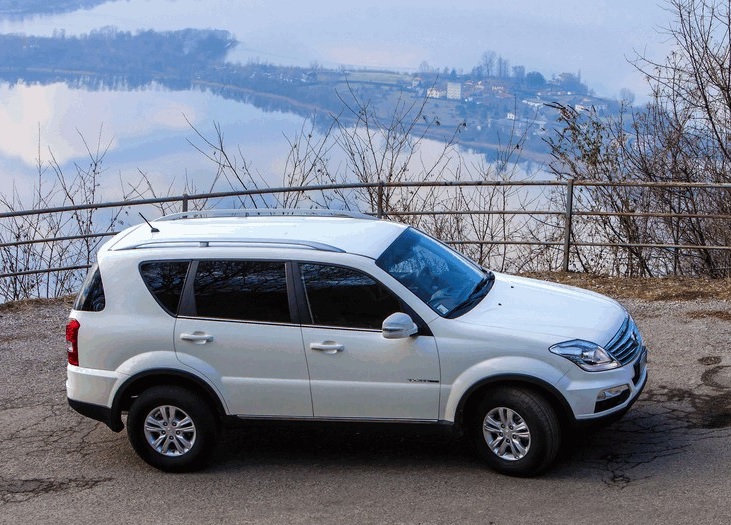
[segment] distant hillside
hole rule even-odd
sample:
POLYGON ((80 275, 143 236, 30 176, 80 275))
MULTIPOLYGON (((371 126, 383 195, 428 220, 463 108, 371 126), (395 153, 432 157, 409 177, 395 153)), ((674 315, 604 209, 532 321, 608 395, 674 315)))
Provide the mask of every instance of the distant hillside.
POLYGON ((478 67, 468 74, 457 74, 454 70, 438 72, 426 69, 414 74, 387 71, 324 69, 316 65, 308 68, 270 65, 266 63, 237 64, 226 61, 227 52, 238 43, 227 31, 189 29, 167 32, 144 31, 133 34, 105 28, 80 37, 40 37, 20 35, 0 35, 0 79, 12 83, 40 83, 66 82, 71 87, 90 90, 106 89, 125 90, 142 88, 154 82, 173 90, 206 90, 222 97, 252 104, 266 111, 293 112, 309 118, 315 114, 323 126, 329 124, 330 115, 342 113, 344 100, 354 96, 384 117, 392 116, 399 105, 426 100, 422 126, 430 138, 443 139, 458 133, 462 146, 486 152, 514 145, 520 137, 523 158, 539 157, 548 153, 544 138, 554 125, 556 114, 547 104, 557 102, 580 109, 592 107, 601 116, 617 112, 617 103, 594 97, 578 77, 568 72, 547 81, 539 72, 526 72, 515 66, 512 74, 495 74, 478 67))
POLYGON ((90 9, 98 5, 109 2, 114 0, 0 0, 0 16, 17 15, 50 14, 54 13, 71 12, 83 9, 90 9))

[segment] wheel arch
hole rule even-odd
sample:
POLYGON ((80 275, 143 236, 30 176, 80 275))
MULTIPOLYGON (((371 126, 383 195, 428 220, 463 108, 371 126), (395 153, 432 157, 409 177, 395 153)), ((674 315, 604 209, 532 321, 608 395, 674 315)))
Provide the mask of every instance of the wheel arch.
POLYGON ((201 396, 214 410, 214 414, 219 422, 225 418, 226 410, 220 397, 212 386, 195 375, 184 371, 172 369, 154 369, 138 373, 125 381, 120 387, 115 394, 111 409, 110 428, 118 432, 124 428, 121 418, 121 414, 129 409, 134 399, 147 389, 154 386, 162 386, 167 385, 185 388, 201 396))
POLYGON ((459 429, 463 429, 476 409, 481 400, 487 392, 502 388, 522 388, 542 395, 555 411, 563 428, 575 421, 571 407, 559 390, 549 383, 532 376, 517 374, 505 374, 482 379, 468 388, 459 401, 455 415, 455 424, 459 429))

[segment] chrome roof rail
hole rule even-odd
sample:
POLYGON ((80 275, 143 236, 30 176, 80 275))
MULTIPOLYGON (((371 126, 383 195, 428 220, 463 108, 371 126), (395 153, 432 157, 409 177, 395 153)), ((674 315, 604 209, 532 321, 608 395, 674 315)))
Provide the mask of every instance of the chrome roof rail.
POLYGON ((257 246, 271 248, 304 248, 321 251, 341 253, 345 253, 345 251, 334 246, 314 241, 287 239, 260 239, 254 238, 250 239, 190 238, 171 238, 162 240, 149 240, 140 242, 136 244, 117 249, 120 250, 132 250, 136 249, 174 247, 209 248, 238 246, 253 247, 257 246))
POLYGON ((169 221, 183 219, 210 218, 225 217, 240 217, 244 218, 253 217, 278 217, 282 216, 303 217, 324 217, 351 218, 376 220, 376 217, 359 212, 355 212, 347 210, 315 209, 277 208, 263 208, 261 209, 226 209, 196 210, 171 214, 155 219, 155 221, 169 221))

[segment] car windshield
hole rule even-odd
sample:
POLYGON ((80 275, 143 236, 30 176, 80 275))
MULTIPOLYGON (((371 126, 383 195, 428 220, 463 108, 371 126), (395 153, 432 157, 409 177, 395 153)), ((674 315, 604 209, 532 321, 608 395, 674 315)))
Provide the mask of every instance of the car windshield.
POLYGON ((456 317, 470 310, 488 293, 494 280, 492 273, 483 269, 445 245, 415 229, 409 228, 402 233, 383 253, 377 260, 376 264, 410 290, 433 310, 443 317, 456 317))

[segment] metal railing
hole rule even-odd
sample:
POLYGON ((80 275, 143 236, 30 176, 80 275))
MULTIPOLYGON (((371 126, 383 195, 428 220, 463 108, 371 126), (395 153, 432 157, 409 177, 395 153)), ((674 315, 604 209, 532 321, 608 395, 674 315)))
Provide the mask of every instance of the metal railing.
MULTIPOLYGON (((188 211, 193 201, 230 198, 274 196, 284 194, 354 190, 370 190, 375 192, 375 209, 363 212, 378 217, 416 217, 424 215, 471 215, 551 216, 563 218, 561 240, 550 241, 507 239, 459 239, 447 242, 454 245, 520 245, 553 246, 562 249, 561 268, 565 271, 569 270, 572 247, 654 248, 676 250, 709 250, 730 251, 731 246, 660 243, 612 242, 573 239, 572 231, 576 217, 634 217, 725 220, 731 220, 731 215, 719 214, 658 212, 646 211, 639 212, 575 209, 575 190, 580 187, 627 187, 645 187, 675 189, 731 190, 731 183, 691 183, 603 182, 569 180, 508 181, 379 182, 268 188, 181 195, 143 199, 115 201, 39 209, 5 212, 0 212, 0 220, 36 215, 71 213, 87 210, 96 210, 180 203, 179 211, 188 211), (478 188, 482 187, 563 188, 564 209, 501 209, 396 211, 387 209, 387 191, 402 188, 418 191, 423 188, 478 188)), ((6 249, 26 245, 96 239, 112 236, 119 232, 110 230, 71 235, 0 242, 0 252, 5 256, 6 249)), ((0 273, 0 278, 10 278, 28 275, 78 270, 88 268, 89 264, 75 264, 69 266, 35 269, 20 269, 16 271, 0 273)))

